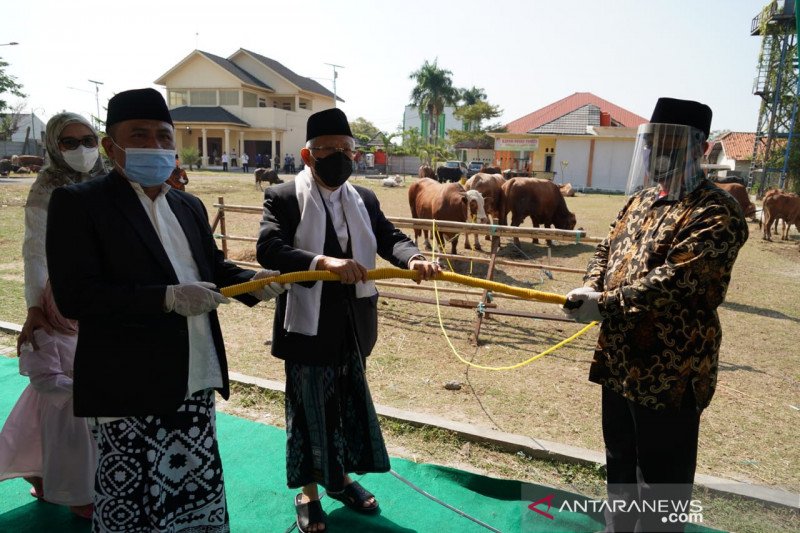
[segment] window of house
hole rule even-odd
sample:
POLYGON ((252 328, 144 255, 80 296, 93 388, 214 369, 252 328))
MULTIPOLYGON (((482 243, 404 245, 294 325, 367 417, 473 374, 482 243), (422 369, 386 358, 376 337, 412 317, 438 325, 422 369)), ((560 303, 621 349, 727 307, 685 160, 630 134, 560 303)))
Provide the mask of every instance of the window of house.
POLYGON ((171 90, 169 93, 169 107, 173 108, 174 107, 184 106, 188 104, 188 96, 187 91, 175 91, 171 90))
POLYGON ((215 90, 190 90, 191 106, 212 106, 217 105, 217 95, 215 90))
POLYGON ((245 91, 243 94, 243 107, 257 107, 257 94, 245 91))
POLYGON ((267 107, 266 106, 266 99, 263 97, 259 97, 258 100, 258 107, 263 108, 267 107))
POLYGON ((308 105, 307 102, 302 101, 299 103, 299 107, 302 109, 308 109, 308 105))
POLYGON ((220 95, 220 105, 239 105, 239 91, 233 90, 220 90, 219 97, 220 95))
POLYGON ((283 102, 282 104, 282 108, 285 110, 291 110, 291 103, 287 102, 283 102))

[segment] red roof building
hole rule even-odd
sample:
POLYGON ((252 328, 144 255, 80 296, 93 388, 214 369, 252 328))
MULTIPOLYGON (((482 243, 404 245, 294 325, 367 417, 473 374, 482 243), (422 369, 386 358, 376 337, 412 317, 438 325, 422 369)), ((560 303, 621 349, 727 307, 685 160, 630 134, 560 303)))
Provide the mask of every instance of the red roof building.
POLYGON ((748 176, 750 164, 752 158, 755 139, 755 134, 750 132, 728 132, 711 142, 710 147, 706 155, 709 163, 716 165, 725 165, 732 169, 728 172, 724 171, 719 171, 719 176, 724 176, 729 174, 733 174, 741 176, 748 176))
POLYGON ((615 126, 635 128, 650 121, 591 93, 587 92, 578 92, 513 121, 507 124, 507 132, 513 133, 586 134, 586 125, 597 126, 615 126), (609 123, 603 124, 603 113, 609 113, 609 123))

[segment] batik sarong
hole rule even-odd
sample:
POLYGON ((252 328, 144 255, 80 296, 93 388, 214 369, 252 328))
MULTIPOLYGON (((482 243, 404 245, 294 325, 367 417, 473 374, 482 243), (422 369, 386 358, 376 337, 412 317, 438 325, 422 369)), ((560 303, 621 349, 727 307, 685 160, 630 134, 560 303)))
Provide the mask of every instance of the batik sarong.
POLYGON ((130 417, 97 426, 95 433, 98 445, 99 459, 95 482, 93 532, 147 532, 216 533, 229 531, 222 467, 216 439, 214 397, 212 389, 198 392, 184 402, 174 414, 158 416, 130 417))
POLYGON ((335 366, 312 366, 286 362, 286 392, 285 399, 287 426, 287 483, 290 488, 297 488, 312 483, 318 483, 330 491, 340 492, 344 487, 344 477, 346 473, 387 472, 391 467, 366 379, 363 361, 357 350, 350 350, 344 364, 335 366))

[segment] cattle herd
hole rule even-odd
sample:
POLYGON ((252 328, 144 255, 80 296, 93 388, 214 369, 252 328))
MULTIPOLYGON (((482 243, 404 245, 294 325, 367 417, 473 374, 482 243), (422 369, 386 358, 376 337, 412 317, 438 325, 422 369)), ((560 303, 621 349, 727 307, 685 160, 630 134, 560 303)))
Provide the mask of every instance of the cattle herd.
MULTIPOLYGON (((441 183, 433 178, 424 176, 430 172, 421 166, 419 179, 408 188, 409 204, 413 218, 464 222, 472 220, 500 225, 509 225, 508 216, 511 215, 510 226, 518 226, 529 217, 534 228, 540 227, 573 230, 576 225, 576 216, 568 210, 564 197, 564 189, 546 179, 519 177, 505 179, 502 174, 481 172, 473 176, 464 184, 447 182, 441 183)), ((459 234, 441 234, 442 238, 451 243, 451 253, 455 254, 459 234)), ((465 248, 481 249, 477 235, 473 235, 473 245, 466 235, 465 248)), ((415 230, 415 240, 424 231, 424 244, 429 250, 428 230, 415 230)), ((515 237, 514 242, 518 246, 520 241, 515 237)))
MULTIPOLYGON (((568 210, 564 197, 575 196, 575 191, 571 184, 558 186, 549 180, 529 177, 511 177, 493 168, 485 168, 464 183, 452 182, 444 176, 439 176, 430 166, 424 165, 419 168, 419 179, 409 187, 409 204, 413 218, 465 222, 475 218, 499 225, 519 226, 529 217, 534 228, 540 227, 573 230, 576 226, 576 215, 568 210)), ((792 223, 800 232, 800 195, 773 189, 767 192, 763 199, 763 207, 760 218, 745 186, 736 180, 715 181, 716 186, 731 194, 740 204, 746 217, 763 224, 764 240, 771 240, 772 231, 778 232, 778 221, 783 220, 782 240, 787 240, 792 223)), ((452 254, 456 253, 458 234, 440 235, 452 244, 452 254)), ((480 243, 475 235, 472 246, 467 235, 465 247, 480 250, 480 243)), ((425 238, 424 245, 429 248, 428 232, 424 230, 425 238)), ((414 230, 416 240, 423 230, 414 230)), ((519 247, 519 240, 515 237, 514 242, 519 247)))
POLYGON ((0 159, 0 177, 7 177, 10 173, 23 174, 38 173, 44 163, 44 159, 40 156, 28 155, 14 155, 9 158, 0 159))

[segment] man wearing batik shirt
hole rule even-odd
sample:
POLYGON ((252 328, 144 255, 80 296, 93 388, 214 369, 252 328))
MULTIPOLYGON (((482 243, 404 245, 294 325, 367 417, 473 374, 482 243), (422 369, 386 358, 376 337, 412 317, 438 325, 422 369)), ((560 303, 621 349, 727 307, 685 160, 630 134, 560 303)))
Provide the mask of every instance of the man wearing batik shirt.
MULTIPOLYGON (((608 498, 650 504, 655 500, 690 500, 695 470, 700 415, 713 396, 717 375, 721 330, 716 308, 723 302, 737 254, 749 235, 744 215, 737 201, 707 180, 700 166, 710 128, 712 109, 698 102, 660 98, 649 123, 639 127, 627 188, 629 199, 589 263, 583 286, 568 293, 567 314, 582 322, 603 321, 588 379, 602 386, 602 423, 606 449, 608 498)), ((628 512, 606 512, 606 531, 682 531, 684 524, 665 522, 662 514, 628 512)))

